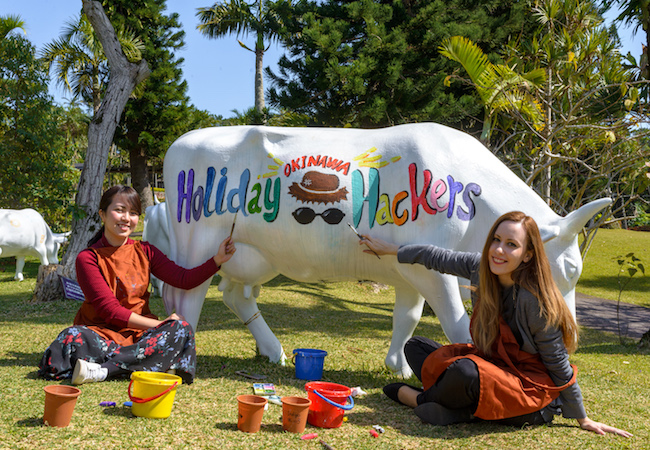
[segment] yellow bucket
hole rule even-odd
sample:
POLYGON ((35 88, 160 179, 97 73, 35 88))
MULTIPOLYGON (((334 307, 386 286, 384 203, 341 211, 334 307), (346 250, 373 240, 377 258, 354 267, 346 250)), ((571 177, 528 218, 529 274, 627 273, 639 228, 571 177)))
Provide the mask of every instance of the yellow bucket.
POLYGON ((170 416, 176 391, 176 387, 182 383, 182 379, 178 376, 166 373, 141 371, 136 371, 131 374, 131 381, 128 388, 129 397, 133 403, 132 406, 132 413, 136 416, 150 418, 166 418, 170 416))

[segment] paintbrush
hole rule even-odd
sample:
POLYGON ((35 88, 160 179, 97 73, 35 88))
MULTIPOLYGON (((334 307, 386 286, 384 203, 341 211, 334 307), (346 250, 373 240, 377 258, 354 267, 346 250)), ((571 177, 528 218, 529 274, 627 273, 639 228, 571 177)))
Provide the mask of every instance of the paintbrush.
MULTIPOLYGON (((351 229, 357 236, 360 240, 364 238, 357 232, 357 231, 353 225, 348 222, 347 224, 351 229)), ((380 259, 380 257, 375 251, 368 247, 371 252, 379 259, 380 259)))
POLYGON ((234 217, 229 237, 232 239, 233 234, 235 227, 236 220, 237 216, 238 210, 237 210, 234 217))
POLYGON ((319 440, 319 441, 326 450, 335 450, 332 446, 328 444, 324 441, 323 440, 319 440))

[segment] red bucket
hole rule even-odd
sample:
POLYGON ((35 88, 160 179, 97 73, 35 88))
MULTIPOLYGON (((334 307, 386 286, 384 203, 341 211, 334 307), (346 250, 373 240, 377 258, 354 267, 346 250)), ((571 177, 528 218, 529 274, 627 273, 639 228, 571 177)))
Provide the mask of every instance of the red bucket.
POLYGON ((307 422, 313 426, 323 428, 336 428, 341 426, 344 414, 346 410, 351 410, 354 404, 350 388, 339 384, 327 382, 310 382, 305 384, 305 389, 308 393, 308 397, 312 402, 309 410, 307 422), (350 400, 350 405, 346 404, 346 400, 350 400))

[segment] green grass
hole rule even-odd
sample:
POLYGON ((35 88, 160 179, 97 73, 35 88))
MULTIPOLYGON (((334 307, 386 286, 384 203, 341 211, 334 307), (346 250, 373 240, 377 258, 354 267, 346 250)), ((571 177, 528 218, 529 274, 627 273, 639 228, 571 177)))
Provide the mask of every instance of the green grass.
MULTIPOLYGON (((624 230, 600 229, 597 233, 591 248, 585 259, 583 270, 577 289, 581 293, 617 301, 619 293, 617 278, 619 267, 615 258, 620 255, 624 255, 633 252, 637 258, 641 259, 646 268, 650 268, 650 232, 640 232, 624 230)), ((643 306, 650 307, 650 270, 647 275, 642 277, 641 273, 636 274, 622 293, 621 301, 643 306)))
MULTIPOLYGON (((393 288, 374 293, 368 286, 355 283, 307 284, 295 282, 279 277, 263 288, 260 300, 261 311, 289 354, 294 347, 326 349, 324 380, 351 386, 361 386, 369 395, 358 399, 340 429, 318 429, 308 426, 306 432, 315 432, 335 449, 430 449, 434 448, 505 449, 609 448, 616 449, 647 448, 650 441, 650 356, 631 345, 620 345, 617 336, 583 329, 580 351, 571 360, 580 368, 579 378, 588 412, 591 418, 631 431, 635 436, 629 439, 597 435, 580 430, 574 420, 556 419, 553 425, 520 429, 488 424, 468 424, 445 427, 422 425, 410 410, 385 398, 380 387, 396 380, 382 364, 390 342, 393 288), (374 423, 382 426, 387 431, 375 439, 368 433, 374 423)), ((13 270, 9 264, 0 275, 0 382, 2 396, 0 412, 0 448, 119 448, 322 449, 317 440, 301 441, 298 436, 281 431, 281 408, 272 404, 264 415, 262 431, 249 435, 236 430, 237 395, 251 392, 252 382, 235 375, 237 369, 266 374, 268 382, 275 383, 280 395, 304 395, 304 381, 294 379, 294 367, 274 365, 255 354, 255 343, 249 332, 223 303, 215 285, 210 288, 197 332, 198 368, 195 384, 178 388, 171 417, 159 420, 132 417, 129 409, 120 405, 127 400, 127 380, 84 385, 69 428, 58 429, 42 426, 45 381, 36 377, 37 364, 44 350, 62 329, 71 323, 79 304, 73 301, 30 303, 37 271, 37 262, 28 262, 25 282, 12 282, 13 270), (100 401, 116 401, 119 407, 99 407, 100 401)), ((438 320, 427 311, 415 333, 446 342, 438 320)), ((164 315, 160 299, 151 305, 158 314, 164 315)))

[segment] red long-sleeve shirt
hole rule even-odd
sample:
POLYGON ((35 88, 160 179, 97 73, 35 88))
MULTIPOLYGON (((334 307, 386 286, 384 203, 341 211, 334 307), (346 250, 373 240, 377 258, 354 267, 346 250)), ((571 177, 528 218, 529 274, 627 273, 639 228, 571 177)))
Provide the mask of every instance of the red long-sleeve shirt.
MULTIPOLYGON (((86 249, 78 254, 76 261, 77 279, 83 292, 87 302, 90 302, 98 314, 105 319, 107 323, 122 328, 127 327, 128 321, 132 312, 127 308, 123 307, 110 288, 103 276, 99 268, 96 254, 91 249, 86 249)), ((186 269, 177 265, 154 246, 146 242, 141 242, 141 246, 149 260, 151 273, 164 282, 181 289, 190 289, 196 287, 220 270, 213 258, 192 269, 186 269)), ((109 247, 109 244, 103 236, 99 241, 92 245, 91 248, 109 247)), ((135 241, 129 239, 125 245, 133 245, 135 241)))

